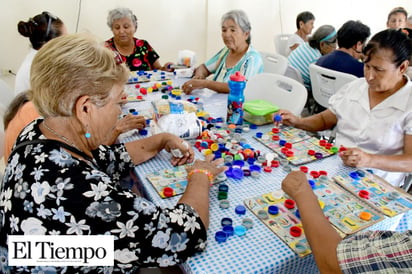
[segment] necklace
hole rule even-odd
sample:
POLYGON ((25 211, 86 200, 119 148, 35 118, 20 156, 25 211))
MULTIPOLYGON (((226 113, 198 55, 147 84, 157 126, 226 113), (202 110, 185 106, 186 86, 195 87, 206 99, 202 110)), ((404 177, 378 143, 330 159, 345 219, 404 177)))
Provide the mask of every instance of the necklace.
POLYGON ((68 144, 72 146, 78 150, 81 151, 74 143, 64 136, 57 133, 56 131, 49 127, 45 121, 43 121, 43 123, 46 129, 50 131, 52 134, 66 142, 68 144))

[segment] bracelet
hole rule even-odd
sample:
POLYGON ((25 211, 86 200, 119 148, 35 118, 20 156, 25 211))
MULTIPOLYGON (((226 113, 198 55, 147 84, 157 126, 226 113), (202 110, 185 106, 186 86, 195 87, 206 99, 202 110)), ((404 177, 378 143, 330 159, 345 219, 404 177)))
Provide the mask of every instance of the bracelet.
POLYGON ((188 174, 188 178, 189 180, 191 176, 196 173, 201 173, 205 174, 208 178, 210 182, 211 183, 212 183, 214 178, 213 174, 209 171, 205 169, 195 169, 191 170, 188 174))

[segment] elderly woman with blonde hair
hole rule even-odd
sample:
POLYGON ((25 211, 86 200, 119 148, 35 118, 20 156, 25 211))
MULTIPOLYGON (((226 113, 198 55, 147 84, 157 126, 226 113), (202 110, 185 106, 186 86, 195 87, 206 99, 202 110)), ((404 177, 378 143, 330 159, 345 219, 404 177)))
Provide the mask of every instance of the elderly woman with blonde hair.
MULTIPOLYGON (((119 179, 126 175, 138 164, 148 160, 164 149, 168 151, 179 150, 179 158, 171 156, 172 165, 181 165, 194 160, 193 150, 181 139, 171 134, 159 134, 140 140, 108 146, 102 144, 117 122, 124 100, 123 88, 129 74, 127 67, 114 57, 113 53, 95 39, 83 34, 73 34, 54 39, 41 48, 33 61, 31 81, 32 87, 28 95, 42 117, 27 125, 19 136, 5 171, 3 188, 0 199, 0 258, 5 258, 1 268, 7 273, 38 271, 62 271, 61 267, 24 266, 20 267, 9 266, 7 260, 8 235, 28 235, 33 233, 45 235, 114 235, 114 265, 108 269, 115 273, 135 273, 142 266, 157 266, 164 267, 184 262, 186 258, 205 248, 206 235, 209 219, 209 187, 211 178, 224 170, 220 162, 207 157, 205 161, 196 160, 188 169, 188 185, 186 191, 173 208, 161 208, 127 190, 119 188, 119 179)), ((107 272, 107 267, 91 266, 81 268, 85 272, 94 273, 107 272)), ((71 273, 78 272, 70 266, 66 271, 71 273)))

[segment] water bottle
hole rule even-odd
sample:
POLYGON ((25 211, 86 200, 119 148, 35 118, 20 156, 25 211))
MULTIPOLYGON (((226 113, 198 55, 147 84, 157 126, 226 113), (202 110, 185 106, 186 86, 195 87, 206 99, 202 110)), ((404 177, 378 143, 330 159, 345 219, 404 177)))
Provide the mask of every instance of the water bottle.
POLYGON ((236 73, 230 76, 230 80, 228 81, 229 89, 230 89, 228 97, 227 108, 227 124, 242 125, 243 121, 243 113, 244 93, 244 89, 246 85, 245 77, 238 71, 236 73))

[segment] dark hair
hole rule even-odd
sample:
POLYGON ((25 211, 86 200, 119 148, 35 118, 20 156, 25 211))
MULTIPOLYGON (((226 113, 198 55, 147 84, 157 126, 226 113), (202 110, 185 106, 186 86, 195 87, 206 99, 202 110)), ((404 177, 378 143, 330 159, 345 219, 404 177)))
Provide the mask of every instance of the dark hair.
POLYGON ((365 63, 369 62, 374 54, 380 49, 387 49, 393 51, 393 63, 398 67, 406 60, 410 60, 412 52, 412 40, 408 36, 408 35, 401 30, 389 29, 382 31, 373 36, 363 51, 365 57, 365 63))
POLYGON ((344 48, 348 49, 355 45, 360 41, 363 44, 370 35, 370 28, 359 21, 356 21, 350 20, 345 23, 342 26, 338 31, 337 34, 337 38, 338 46, 344 48))
POLYGON ((398 13, 403 13, 407 19, 408 15, 408 14, 406 10, 402 7, 396 7, 392 9, 388 15, 388 17, 387 21, 389 22, 390 17, 395 14, 398 13))
POLYGON ((50 40, 59 36, 62 35, 62 30, 63 22, 57 17, 46 11, 40 14, 35 16, 31 18, 26 22, 22 21, 18 22, 17 27, 20 34, 25 37, 29 37, 31 43, 33 48, 37 50, 50 40))
POLYGON ((306 23, 311 20, 315 20, 315 16, 310 12, 309 11, 305 11, 298 14, 296 20, 296 26, 298 30, 300 28, 299 24, 302 20, 303 23, 306 23))
POLYGON ((21 92, 11 101, 6 110, 3 116, 3 120, 4 130, 6 130, 10 122, 15 116, 19 110, 25 103, 29 101, 27 94, 27 92, 21 92))

